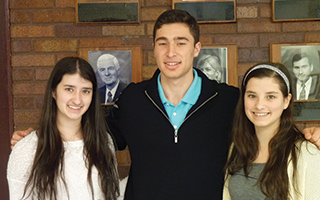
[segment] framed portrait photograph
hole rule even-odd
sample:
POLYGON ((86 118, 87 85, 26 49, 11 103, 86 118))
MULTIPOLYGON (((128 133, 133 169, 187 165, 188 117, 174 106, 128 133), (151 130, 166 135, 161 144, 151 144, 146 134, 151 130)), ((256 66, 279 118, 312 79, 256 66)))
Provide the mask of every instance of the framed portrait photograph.
POLYGON ((179 9, 188 11, 193 17, 195 17, 199 24, 200 23, 217 23, 236 22, 236 1, 234 0, 172 0, 172 8, 175 9, 179 9))
POLYGON ((320 20, 320 1, 318 0, 272 0, 272 5, 273 21, 303 21, 316 20, 320 20))
POLYGON ((231 45, 220 45, 206 46, 202 46, 201 50, 198 56, 194 60, 194 67, 199 69, 211 80, 215 80, 220 83, 225 83, 238 87, 237 60, 237 45, 229 44, 231 45))
POLYGON ((140 7, 139 0, 123 0, 125 1, 117 0, 76 0, 76 20, 77 24, 86 23, 105 23, 114 24, 139 23, 140 21, 140 7))
POLYGON ((129 83, 134 82, 138 82, 142 80, 142 51, 141 46, 118 46, 120 47, 96 48, 80 48, 78 52, 79 56, 87 60, 91 65, 96 74, 101 102, 104 105, 113 105, 118 98, 122 91, 129 83))
POLYGON ((295 109, 295 119, 298 121, 316 121, 320 120, 320 51, 320 43, 272 43, 270 48, 271 62, 279 62, 285 65, 290 73, 292 82, 291 92, 295 101, 294 105, 295 109))

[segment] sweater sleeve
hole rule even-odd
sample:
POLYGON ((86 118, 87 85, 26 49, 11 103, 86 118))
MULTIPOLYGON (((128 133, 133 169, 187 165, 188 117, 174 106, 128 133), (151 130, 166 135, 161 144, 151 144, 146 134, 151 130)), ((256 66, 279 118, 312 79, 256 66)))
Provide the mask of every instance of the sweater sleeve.
POLYGON ((299 176, 302 175, 305 177, 299 177, 299 180, 303 180, 305 181, 301 183, 301 188, 299 192, 302 194, 304 200, 319 200, 320 198, 320 192, 319 188, 320 184, 320 152, 314 145, 309 142, 303 142, 301 146, 301 153, 299 156, 298 168, 299 172, 299 176), (302 170, 300 166, 304 166, 302 170))
MULTIPOLYGON (((7 177, 9 188, 9 194, 11 200, 21 199, 23 195, 25 186, 27 181, 29 177, 30 170, 33 163, 35 153, 37 145, 37 136, 35 131, 30 134, 18 142, 14 147, 10 155, 7 167, 7 177)), ((28 197, 23 199, 29 199, 28 197)))

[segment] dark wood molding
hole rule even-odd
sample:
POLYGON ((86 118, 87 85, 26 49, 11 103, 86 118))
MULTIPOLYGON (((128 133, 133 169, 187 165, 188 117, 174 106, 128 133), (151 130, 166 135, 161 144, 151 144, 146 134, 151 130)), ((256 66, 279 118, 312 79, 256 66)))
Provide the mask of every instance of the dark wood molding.
POLYGON ((10 55, 11 51, 10 44, 10 39, 9 6, 9 0, 0 1, 0 56, 0 90, 1 92, 0 99, 0 155, 0 199, 6 200, 9 199, 9 195, 7 182, 6 177, 6 171, 8 158, 10 151, 10 140, 13 129, 13 120, 12 97, 12 74, 10 62, 11 58, 10 55))

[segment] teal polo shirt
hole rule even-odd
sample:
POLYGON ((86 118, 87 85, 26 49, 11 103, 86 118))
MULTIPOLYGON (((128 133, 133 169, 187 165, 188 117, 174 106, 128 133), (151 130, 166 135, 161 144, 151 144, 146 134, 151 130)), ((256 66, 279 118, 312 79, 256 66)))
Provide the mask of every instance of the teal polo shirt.
POLYGON ((188 112, 191 108, 197 101, 199 97, 201 90, 202 79, 199 77, 197 72, 193 68, 194 78, 194 79, 191 85, 181 101, 179 103, 176 107, 169 101, 166 98, 160 81, 160 77, 161 73, 159 74, 158 79, 158 90, 160 97, 171 123, 175 129, 176 130, 178 129, 184 120, 188 112))

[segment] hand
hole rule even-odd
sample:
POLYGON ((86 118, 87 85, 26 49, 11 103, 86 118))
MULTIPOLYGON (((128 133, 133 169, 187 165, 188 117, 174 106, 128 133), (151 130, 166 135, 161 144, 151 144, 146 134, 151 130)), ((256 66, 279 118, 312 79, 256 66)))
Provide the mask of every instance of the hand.
POLYGON ((307 128, 303 129, 302 133, 304 134, 305 138, 317 146, 319 149, 320 151, 320 127, 309 127, 311 128, 307 128))
POLYGON ((12 136, 11 141, 11 150, 17 142, 32 132, 34 130, 31 128, 26 129, 28 130, 20 131, 15 131, 12 136))

